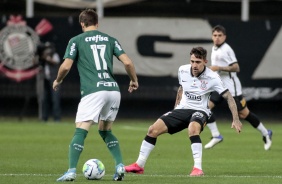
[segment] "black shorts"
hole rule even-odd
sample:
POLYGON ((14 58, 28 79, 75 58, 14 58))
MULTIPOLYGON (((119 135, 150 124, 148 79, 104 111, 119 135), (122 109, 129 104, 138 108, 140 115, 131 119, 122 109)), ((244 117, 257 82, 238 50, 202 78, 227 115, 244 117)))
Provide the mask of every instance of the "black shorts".
POLYGON ((208 115, 203 111, 198 110, 182 109, 175 109, 173 110, 168 112, 160 117, 160 119, 162 119, 166 125, 168 129, 168 133, 171 134, 173 134, 181 131, 184 129, 188 128, 188 126, 190 123, 190 122, 194 121, 198 122, 201 126, 201 131, 202 131, 206 123, 208 115))
MULTIPOLYGON (((241 95, 239 96, 237 96, 233 97, 237 106, 237 111, 241 111, 242 110, 246 107, 247 107, 247 104, 245 98, 241 95)), ((226 100, 220 95, 216 92, 212 92, 210 99, 210 101, 211 101, 216 105, 220 104, 223 100, 224 101, 226 100)))

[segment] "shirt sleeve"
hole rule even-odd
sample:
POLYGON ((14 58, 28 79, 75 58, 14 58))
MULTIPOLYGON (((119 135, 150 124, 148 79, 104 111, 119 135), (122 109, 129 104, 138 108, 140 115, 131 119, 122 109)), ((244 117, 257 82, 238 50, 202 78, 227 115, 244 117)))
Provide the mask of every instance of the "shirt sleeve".
POLYGON ((215 79, 214 91, 215 90, 216 91, 221 95, 226 91, 228 90, 225 86, 223 82, 217 73, 214 73, 217 75, 215 79))
POLYGON ((64 59, 68 58, 74 60, 76 59, 78 51, 78 50, 77 46, 78 47, 77 43, 73 37, 69 42, 68 44, 65 52, 64 59))
POLYGON ((179 85, 182 85, 181 81, 181 77, 180 73, 181 75, 180 68, 182 67, 179 67, 178 72, 178 77, 179 85))
POLYGON ((121 55, 125 53, 120 44, 118 41, 119 40, 114 39, 114 54, 117 58, 121 55))
POLYGON ((229 49, 227 51, 227 55, 229 59, 228 60, 228 64, 230 65, 237 62, 237 59, 233 50, 230 46, 229 49))

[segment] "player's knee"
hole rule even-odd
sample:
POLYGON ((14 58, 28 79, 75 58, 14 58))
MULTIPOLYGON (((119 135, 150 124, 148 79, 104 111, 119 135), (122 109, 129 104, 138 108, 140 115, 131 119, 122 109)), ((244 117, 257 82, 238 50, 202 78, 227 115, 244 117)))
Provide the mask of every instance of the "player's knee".
POLYGON ((151 125, 148 130, 148 135, 151 137, 157 137, 160 133, 160 132, 155 126, 151 125))
POLYGON ((243 112, 239 112, 238 114, 241 119, 246 119, 246 117, 247 117, 249 113, 247 114, 243 112))
POLYGON ((192 136, 199 135, 199 131, 198 130, 190 129, 188 131, 189 136, 192 136))
POLYGON ((245 119, 249 116, 250 112, 248 108, 249 107, 245 107, 245 108, 239 111, 238 114, 241 119, 245 119))
POLYGON ((240 113, 238 114, 241 119, 245 119, 246 117, 246 115, 240 113))
POLYGON ((192 122, 189 124, 188 131, 189 136, 192 136, 199 135, 201 131, 201 125, 197 122, 192 122))

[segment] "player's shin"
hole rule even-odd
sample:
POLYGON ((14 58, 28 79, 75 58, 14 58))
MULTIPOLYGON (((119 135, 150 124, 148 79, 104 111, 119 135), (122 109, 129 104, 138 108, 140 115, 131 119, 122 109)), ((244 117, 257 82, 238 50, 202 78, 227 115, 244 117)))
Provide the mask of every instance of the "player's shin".
POLYGON ((88 133, 88 131, 83 129, 77 128, 76 127, 75 133, 69 147, 69 168, 76 168, 80 155, 83 150, 84 146, 84 141, 88 133))
POLYGON ((121 163, 123 163, 122 156, 120 149, 119 143, 118 139, 114 136, 110 130, 108 131, 103 131, 99 130, 99 133, 102 138, 106 144, 108 149, 112 155, 115 161, 115 165, 117 165, 121 163))
POLYGON ((144 168, 146 162, 152 150, 154 149, 156 142, 157 139, 149 136, 147 134, 146 136, 142 142, 140 149, 139 156, 136 162, 140 167, 144 168))
POLYGON ((194 161, 194 167, 198 168, 198 169, 202 170, 202 145, 201 140, 199 135, 195 135, 190 137, 191 144, 191 148, 194 161))

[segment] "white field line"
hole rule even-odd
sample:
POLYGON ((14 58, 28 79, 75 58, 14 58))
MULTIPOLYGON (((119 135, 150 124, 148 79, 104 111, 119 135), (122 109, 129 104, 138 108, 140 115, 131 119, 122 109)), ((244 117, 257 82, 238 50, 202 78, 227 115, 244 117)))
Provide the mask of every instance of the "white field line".
POLYGON ((127 126, 122 126, 123 129, 131 130, 138 131, 147 131, 149 127, 143 128, 145 127, 141 127, 127 126))
MULTIPOLYGON (((267 176, 269 175, 260 176, 242 175, 243 176, 235 175, 206 175, 201 177, 208 178, 243 178, 281 178, 282 180, 282 176, 267 176)), ((141 174, 143 175, 135 174, 129 174, 126 176, 131 177, 184 177, 182 178, 191 177, 187 175, 156 175, 158 174, 151 175, 141 174)), ((26 173, 18 174, 6 173, 8 174, 0 174, 0 176, 59 176, 62 174, 30 174, 26 173)), ((84 176, 81 174, 76 174, 79 176, 84 176)), ((107 175, 106 173, 106 176, 113 176, 111 175, 107 175)))

